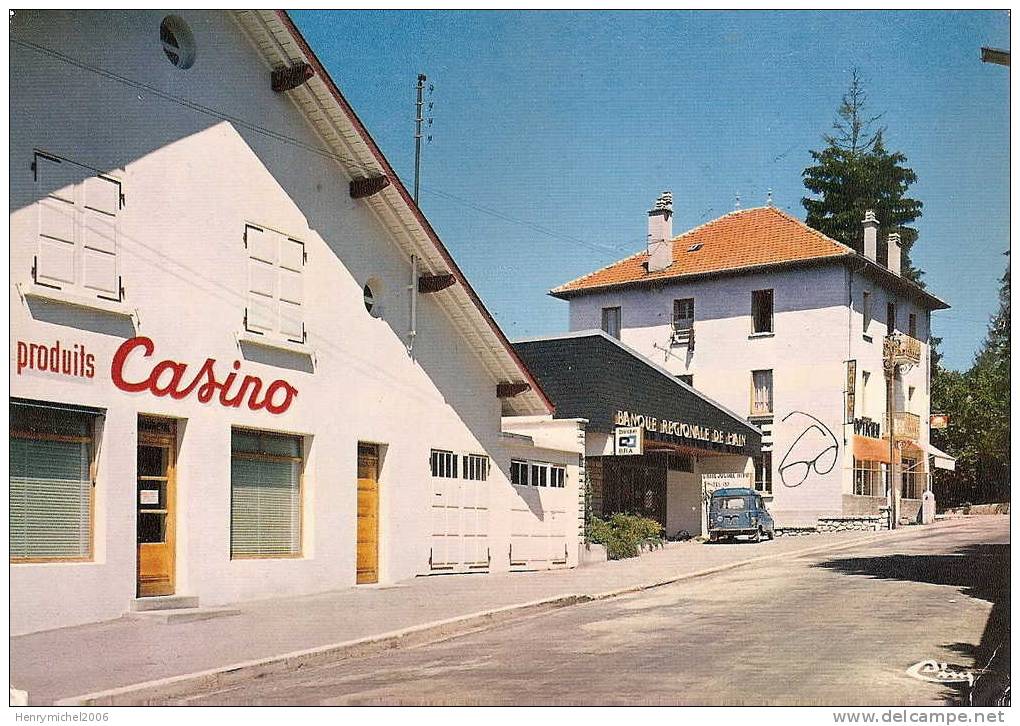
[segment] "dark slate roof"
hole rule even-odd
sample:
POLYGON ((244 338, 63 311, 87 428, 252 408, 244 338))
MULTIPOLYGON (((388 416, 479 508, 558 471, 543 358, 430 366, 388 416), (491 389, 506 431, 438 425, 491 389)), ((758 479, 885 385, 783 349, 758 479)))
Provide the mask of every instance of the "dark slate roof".
POLYGON ((746 436, 743 449, 701 440, 692 440, 647 432, 645 437, 702 449, 754 455, 760 451, 761 431, 738 415, 682 382, 662 367, 600 330, 591 330, 516 342, 515 349, 556 407, 555 418, 587 418, 589 430, 608 433, 614 430, 617 411, 656 417, 661 421, 676 421, 746 436))

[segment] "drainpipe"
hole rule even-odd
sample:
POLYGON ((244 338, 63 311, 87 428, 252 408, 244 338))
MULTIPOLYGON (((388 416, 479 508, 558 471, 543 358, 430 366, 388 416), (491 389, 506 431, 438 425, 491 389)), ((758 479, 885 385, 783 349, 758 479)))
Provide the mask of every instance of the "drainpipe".
POLYGON ((410 296, 410 327, 408 337, 407 349, 413 360, 413 351, 416 334, 418 288, 417 280, 418 276, 418 263, 416 255, 411 255, 411 272, 410 283, 408 288, 410 296))

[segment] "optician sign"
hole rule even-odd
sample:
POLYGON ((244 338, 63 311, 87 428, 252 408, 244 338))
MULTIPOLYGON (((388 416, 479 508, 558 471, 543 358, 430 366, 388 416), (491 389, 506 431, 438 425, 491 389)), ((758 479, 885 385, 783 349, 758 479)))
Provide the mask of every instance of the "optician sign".
POLYGON ((738 447, 744 447, 747 437, 743 434, 715 429, 702 425, 667 419, 662 419, 642 414, 633 414, 626 411, 618 410, 615 416, 615 425, 621 427, 637 427, 653 433, 738 447))

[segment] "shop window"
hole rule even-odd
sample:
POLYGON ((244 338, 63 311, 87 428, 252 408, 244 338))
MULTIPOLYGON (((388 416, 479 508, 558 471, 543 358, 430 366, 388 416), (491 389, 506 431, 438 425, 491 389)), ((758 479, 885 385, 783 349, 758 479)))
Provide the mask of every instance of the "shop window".
POLYGON ((887 319, 886 323, 887 329, 887 335, 891 335, 895 332, 896 324, 896 306, 895 302, 887 302, 887 319))
POLYGON ((245 329, 249 332, 292 342, 303 343, 306 337, 303 316, 303 270, 305 263, 304 244, 300 241, 269 229, 249 224, 245 228, 244 240, 248 255, 248 285, 245 329))
POLYGON ((862 314, 863 318, 862 329, 864 335, 868 335, 868 331, 872 318, 872 301, 870 291, 865 290, 863 293, 862 314))
POLYGON ((754 486, 755 490, 767 494, 772 494, 772 451, 767 451, 758 456, 754 457, 755 471, 755 477, 754 486))
POLYGON ((616 339, 620 339, 621 335, 621 307, 607 307, 602 309, 602 330, 616 339))
POLYGON ((918 460, 903 457, 900 470, 901 484, 901 497, 905 499, 920 499, 925 487, 925 472, 918 470, 918 460))
POLYGON ((86 560, 92 558, 92 508, 93 486, 92 467, 93 433, 98 415, 68 408, 12 403, 10 407, 10 560, 86 560))
POLYGON ((531 466, 531 486, 548 487, 548 465, 540 464, 533 463, 531 466))
POLYGON ((910 313, 908 316, 908 333, 910 337, 915 338, 917 337, 917 317, 915 313, 910 313))
POLYGON ((489 458, 486 456, 469 454, 464 456, 464 478, 468 480, 479 481, 486 481, 489 469, 489 458))
POLYGON ((530 468, 528 462, 517 460, 511 460, 511 483, 517 485, 529 485, 529 474, 530 468))
POLYGON ((36 152, 33 162, 38 202, 38 235, 32 278, 38 285, 119 302, 122 296, 118 266, 118 237, 122 192, 120 182, 74 162, 36 152))
POLYGON ((431 452, 431 472, 433 477, 444 478, 458 478, 458 456, 452 452, 443 450, 433 450, 431 452))
POLYGON ((695 316, 695 303, 694 298, 674 299, 672 327, 675 332, 686 331, 693 329, 695 316))
POLYGON ((757 334, 773 332, 773 318, 774 298, 773 289, 766 289, 752 291, 751 305, 752 311, 753 333, 757 334))
POLYGON ((853 469, 854 475, 854 494, 859 496, 880 497, 885 495, 882 466, 879 462, 854 459, 853 469))
POLYGON ((773 411, 773 370, 759 370, 752 372, 752 388, 751 415, 771 415, 773 411))
POLYGON ((552 465, 554 466, 550 466, 550 486, 554 488, 565 488, 566 471, 564 467, 552 465))
POLYGON ((231 558, 246 558, 301 555, 301 516, 302 504, 301 481, 303 462, 301 438, 245 429, 232 429, 231 461, 231 558))

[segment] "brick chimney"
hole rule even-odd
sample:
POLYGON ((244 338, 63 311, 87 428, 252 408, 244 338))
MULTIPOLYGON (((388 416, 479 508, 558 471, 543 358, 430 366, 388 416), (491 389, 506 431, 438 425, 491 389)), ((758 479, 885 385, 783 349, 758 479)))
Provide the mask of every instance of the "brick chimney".
POLYGON ((879 223, 873 210, 867 210, 863 221, 864 231, 864 241, 863 250, 865 257, 873 261, 877 261, 877 238, 879 223))
POLYGON ((664 191, 658 198, 652 210, 648 211, 648 235, 647 239, 648 263, 648 272, 657 272, 667 268, 673 263, 672 246, 672 192, 664 191))
POLYGON ((897 275, 901 275, 901 238, 899 233, 892 233, 888 235, 887 248, 887 266, 890 271, 897 275))

